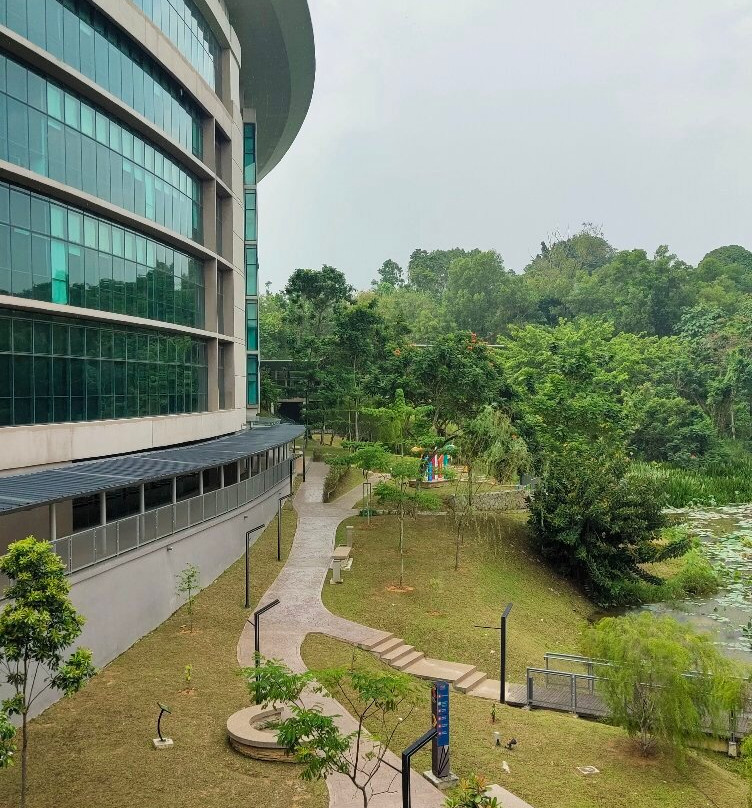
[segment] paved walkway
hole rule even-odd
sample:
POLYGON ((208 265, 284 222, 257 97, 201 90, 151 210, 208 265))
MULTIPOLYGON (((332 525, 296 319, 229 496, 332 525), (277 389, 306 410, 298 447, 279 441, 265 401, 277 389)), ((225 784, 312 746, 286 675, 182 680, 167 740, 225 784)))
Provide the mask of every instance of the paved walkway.
MULTIPOLYGON (((282 571, 261 599, 259 606, 279 597, 280 604, 265 614, 262 621, 260 645, 263 656, 281 660, 294 671, 306 670, 300 650, 307 633, 321 633, 364 647, 373 646, 392 636, 333 615, 321 603, 321 591, 329 568, 337 525, 353 513, 352 508, 361 497, 360 486, 331 504, 322 504, 323 484, 328 468, 324 463, 311 463, 307 471, 307 481, 298 490, 294 502, 298 515, 298 524, 291 553, 282 571)), ((373 781, 375 796, 369 804, 370 808, 399 808, 401 801, 399 774, 393 769, 382 766, 373 781)), ((344 775, 336 775, 327 779, 330 796, 330 808, 360 808, 363 799, 344 775)), ((444 796, 415 771, 412 778, 412 800, 414 808, 440 808, 444 803, 444 796)), ((345 732, 352 732, 357 728, 354 720, 336 700, 313 694, 308 702, 320 704, 326 714, 340 716, 338 722, 345 732)), ((253 666, 254 644, 253 627, 246 623, 238 645, 238 660, 242 666, 253 666)), ((399 770, 400 760, 390 752, 385 760, 399 770)))

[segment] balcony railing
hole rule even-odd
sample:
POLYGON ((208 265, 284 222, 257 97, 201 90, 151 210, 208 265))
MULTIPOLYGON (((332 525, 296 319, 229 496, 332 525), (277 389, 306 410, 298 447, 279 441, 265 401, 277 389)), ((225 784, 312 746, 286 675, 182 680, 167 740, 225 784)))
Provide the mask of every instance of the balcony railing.
MULTIPOLYGON (((232 511, 260 497, 289 477, 291 457, 272 467, 238 483, 125 518, 79 532, 52 542, 55 551, 61 558, 69 574, 92 566, 232 511)), ((8 583, 7 579, 0 573, 0 599, 8 583)))

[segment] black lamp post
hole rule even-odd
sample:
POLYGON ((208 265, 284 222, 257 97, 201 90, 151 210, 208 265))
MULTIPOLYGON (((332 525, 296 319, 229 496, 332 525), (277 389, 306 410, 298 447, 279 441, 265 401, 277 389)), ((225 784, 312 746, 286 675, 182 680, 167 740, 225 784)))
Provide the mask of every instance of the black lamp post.
MULTIPOLYGON (((260 616, 281 602, 278 598, 254 612, 254 618, 253 622, 254 628, 254 667, 258 669, 260 662, 260 616)), ((256 677, 256 701, 258 704, 258 690, 259 680, 257 672, 256 677)))
POLYGON ((280 496, 278 502, 278 513, 277 536, 277 561, 281 561, 281 548, 282 526, 282 502, 294 495, 291 493, 280 496))
POLYGON ((245 538, 245 608, 250 608, 250 577, 249 556, 250 538, 251 534, 263 529, 264 525, 263 524, 246 531, 245 538))
POLYGON ((166 706, 158 702, 158 706, 160 709, 160 711, 157 724, 158 736, 160 742, 164 743, 165 739, 162 735, 161 730, 161 722, 162 718, 165 713, 171 714, 170 709, 166 706))
POLYGON ((507 635, 507 619, 514 604, 509 603, 502 614, 499 627, 485 626, 477 625, 473 627, 500 631, 500 689, 499 702, 504 705, 506 701, 505 685, 506 683, 506 657, 507 635))

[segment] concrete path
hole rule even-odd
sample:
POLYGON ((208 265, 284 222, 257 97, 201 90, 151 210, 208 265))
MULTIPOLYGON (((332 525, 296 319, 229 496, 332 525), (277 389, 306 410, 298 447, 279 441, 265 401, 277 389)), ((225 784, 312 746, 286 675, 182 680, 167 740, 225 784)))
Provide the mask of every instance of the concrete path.
MULTIPOLYGON (((321 603, 321 590, 326 579, 338 524, 353 513, 352 508, 361 497, 360 486, 331 504, 322 504, 323 484, 328 468, 324 463, 311 463, 307 471, 307 481, 298 490, 294 502, 298 515, 298 524, 291 553, 282 571, 260 601, 260 607, 278 597, 281 603, 262 617, 260 644, 262 655, 281 660, 294 671, 306 670, 301 655, 301 646, 308 633, 321 633, 364 647, 371 647, 392 636, 387 633, 372 629, 331 614, 321 603)), ((400 760, 390 752, 386 760, 395 770, 383 764, 373 781, 373 790, 377 795, 369 803, 370 808, 399 808, 401 804, 399 771, 400 760)), ((330 796, 330 808, 360 808, 363 799, 344 775, 336 775, 327 779, 330 796)), ((415 808, 442 808, 444 796, 417 773, 412 774, 412 803, 415 808)), ((357 727, 355 721, 336 700, 318 695, 309 695, 308 704, 319 704, 326 714, 339 716, 338 722, 345 732, 353 732, 357 727)), ((242 666, 253 666, 254 632, 250 623, 246 623, 238 645, 238 660, 242 666)))

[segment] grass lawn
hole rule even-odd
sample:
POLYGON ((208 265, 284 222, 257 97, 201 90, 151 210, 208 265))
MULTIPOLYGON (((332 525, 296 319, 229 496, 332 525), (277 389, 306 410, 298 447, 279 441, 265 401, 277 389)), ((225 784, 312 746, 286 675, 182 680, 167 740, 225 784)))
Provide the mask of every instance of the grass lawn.
POLYGON ((405 522, 405 584, 413 589, 403 592, 389 590, 399 581, 398 521, 395 516, 372 516, 370 531, 362 517, 352 517, 339 526, 338 542, 344 542, 344 525, 356 524, 353 567, 342 586, 323 588, 323 601, 331 611, 397 635, 431 657, 474 664, 494 678, 498 678, 499 652, 499 631, 473 628, 477 625, 498 625, 502 610, 509 601, 515 604, 508 623, 508 675, 515 681, 522 682, 526 666, 542 666, 544 651, 578 652, 582 633, 595 615, 592 605, 567 581, 553 574, 545 564, 537 560, 528 543, 525 512, 500 515, 489 523, 494 527, 483 537, 468 529, 457 572, 454 568, 454 539, 449 519, 441 516, 422 516, 405 522))
MULTIPOLYGON (((228 747, 224 724, 231 713, 252 703, 238 672, 235 649, 247 614, 243 606, 244 562, 242 558, 195 598, 193 634, 185 633, 187 618, 183 608, 107 666, 79 693, 52 706, 31 724, 29 808, 129 808, 153 805, 181 808, 228 808, 235 805, 281 808, 296 806, 323 808, 329 804, 325 784, 303 784, 294 765, 257 762, 243 757, 228 747), (164 732, 175 739, 173 750, 154 751, 150 740, 156 735, 157 700, 167 704, 174 712, 163 721, 164 732), (192 664, 194 693, 185 693, 184 666, 192 664)), ((283 566, 276 561, 276 517, 252 549, 252 603, 256 603, 283 566)), ((19 765, 0 773, 0 807, 18 806, 19 765)), ((283 560, 289 551, 298 517, 289 505, 283 512, 283 560)))
MULTIPOLYGON (((648 760, 639 756, 622 730, 562 714, 544 711, 530 711, 498 706, 496 724, 490 722, 490 703, 451 691, 450 697, 452 770, 462 777, 474 772, 504 786, 537 808, 737 808, 745 804, 746 786, 741 778, 719 763, 723 758, 690 752, 684 769, 677 767, 673 759, 659 756, 648 760), (494 730, 501 732, 502 742, 514 737, 519 742, 512 752, 492 745, 494 730), (588 765, 598 767, 600 774, 584 777, 575 768, 588 765), (504 759, 509 763, 510 775, 501 770, 504 759)), ((303 648, 303 658, 310 669, 349 665, 353 655, 353 646, 319 635, 308 635, 303 648)), ((420 683, 420 703, 409 720, 403 723, 392 747, 398 753, 430 727, 430 694, 426 683, 420 683)), ((373 670, 387 668, 370 654, 358 653, 358 664, 373 670)), ((430 748, 413 758, 413 768, 420 772, 430 768, 430 748)))

